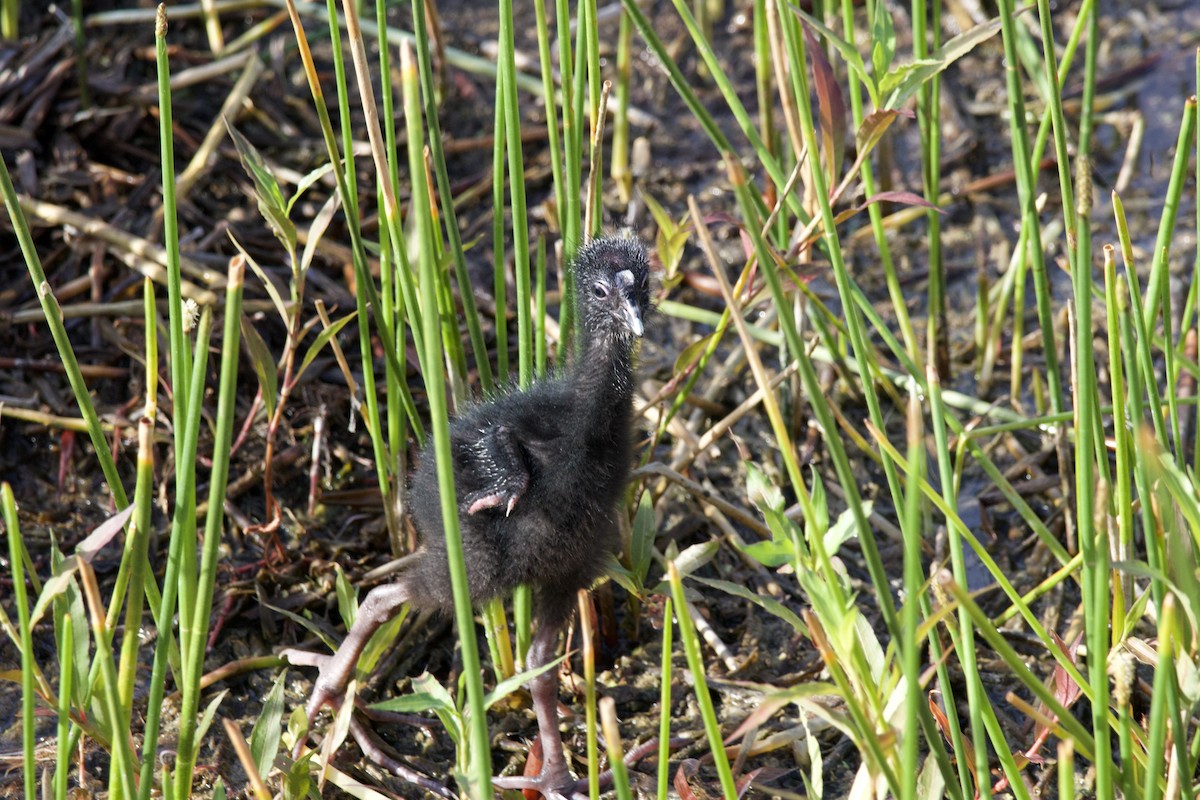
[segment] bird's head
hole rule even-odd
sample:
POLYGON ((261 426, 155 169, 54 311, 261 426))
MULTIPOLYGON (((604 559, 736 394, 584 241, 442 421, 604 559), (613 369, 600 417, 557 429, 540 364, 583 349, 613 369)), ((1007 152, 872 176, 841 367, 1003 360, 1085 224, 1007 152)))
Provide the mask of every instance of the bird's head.
POLYGON ((646 315, 650 307, 650 271, 648 255, 644 246, 637 239, 612 236, 594 240, 580 249, 576 255, 575 268, 578 307, 585 335, 602 337, 606 340, 630 343, 643 335, 646 315))

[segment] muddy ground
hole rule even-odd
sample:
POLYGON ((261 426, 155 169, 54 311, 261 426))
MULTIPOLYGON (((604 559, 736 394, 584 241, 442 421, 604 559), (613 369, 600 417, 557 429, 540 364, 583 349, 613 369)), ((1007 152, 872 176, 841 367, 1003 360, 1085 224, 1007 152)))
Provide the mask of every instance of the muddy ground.
MULTIPOLYGON (((280 440, 275 486, 284 508, 282 561, 244 527, 263 518, 263 423, 256 422, 234 457, 230 531, 218 580, 214 639, 206 668, 308 642, 304 631, 266 605, 313 614, 341 637, 331 579, 335 562, 355 581, 390 558, 367 439, 345 424, 351 413, 344 380, 331 360, 312 370, 293 398, 280 440), (307 513, 309 454, 318 417, 326 429, 318 506, 307 513)), ((83 54, 90 105, 82 104, 73 36, 64 16, 26 4, 20 43, 0 46, 0 145, 20 192, 154 242, 161 240, 159 158, 152 22, 88 25, 83 54)), ((12 484, 21 509, 20 525, 40 576, 48 576, 50 541, 68 551, 111 511, 109 497, 85 436, 14 412, 70 417, 78 415, 8 223, 0 229, 0 477, 12 484)), ((1094 146, 1098 244, 1111 234, 1107 194, 1119 182, 1141 257, 1149 259, 1185 96, 1193 94, 1200 7, 1185 0, 1126 5, 1102 1, 1101 77, 1113 78, 1094 146), (1144 124, 1144 139, 1122 176, 1131 130, 1144 124)), ((949 292, 954 389, 1029 408, 1029 398, 1006 399, 1007 365, 1002 356, 993 386, 977 385, 972 348, 975 290, 980 275, 996 280, 1016 239, 1016 191, 1002 176, 1010 166, 1001 47, 997 37, 944 73, 943 188, 959 190, 989 176, 1002 177, 992 187, 956 194, 943 224, 949 292)), ((140 299, 141 278, 118 257, 121 247, 32 213, 42 263, 63 307, 103 302, 110 310, 73 317, 68 326, 80 362, 98 369, 90 385, 100 411, 117 424, 137 410, 143 396, 141 312, 113 305, 140 299)), ((717 153, 667 82, 666 74, 635 35, 633 103, 641 111, 632 133, 649 139, 651 158, 638 186, 680 218, 692 193, 710 213, 737 214, 717 153)), ((790 627, 747 603, 696 584, 696 602, 731 653, 731 664, 711 659, 720 716, 729 731, 758 703, 764 686, 788 686, 820 675, 820 658, 790 627)), ((301 176, 322 163, 325 151, 287 22, 257 44, 266 66, 236 118, 236 126, 279 168, 301 176)), ((199 265, 223 270, 235 235, 261 263, 282 277, 282 252, 255 209, 248 180, 227 138, 179 207, 185 253, 199 265)), ((658 725, 660 608, 654 602, 633 614, 625 592, 612 586, 598 593, 603 620, 599 691, 615 699, 627 742, 649 739, 658 725)), ((489 179, 494 87, 491 80, 447 65, 441 116, 455 191, 468 191, 489 179)), ((418 620, 368 689, 377 698, 400 693, 425 669, 450 686, 459 670, 453 625, 437 618, 418 620)), ((690 477, 737 504, 747 503, 739 447, 775 472, 773 439, 763 417, 750 416, 691 470, 690 477)), ((974 499, 974 517, 1020 591, 1038 583, 1048 565, 1011 508, 985 493, 974 499)), ((176 164, 186 166, 242 70, 238 67, 174 91, 176 164)), ((698 93, 733 141, 744 142, 669 3, 659 0, 646 9, 698 93)), ((748 106, 754 105, 750 2, 731 3, 717 23, 717 51, 748 106)), ((532 233, 553 235, 543 208, 552 192, 539 103, 522 94, 532 233)), ((678 352, 708 329, 660 315, 649 329, 639 376, 647 393, 669 378, 678 352)), ((487 4, 450 1, 438 5, 447 46, 486 57, 494 51, 495 9, 487 4)), ((309 297, 341 309, 352 308, 345 228, 336 220, 314 268, 309 297)), ((659 548, 724 537, 692 496, 674 489, 660 505, 659 548)), ((427 730, 381 725, 381 735, 416 766, 438 776, 453 755, 450 740, 435 722, 427 730)), ((528 709, 501 709, 490 715, 495 771, 519 768, 536 727, 528 709)), ((249 730, 278 671, 264 668, 236 675, 209 690, 228 690, 219 712, 249 730)), ((1037 440, 1026 442, 1030 501, 1054 531, 1062 531, 1053 450, 1037 440)), ((799 613, 805 603, 790 579, 750 570, 729 546, 699 573, 770 592, 799 613)), ((891 232, 893 251, 919 325, 925 296, 924 221, 891 232)), ((19 688, 4 681, 0 691, 0 795, 19 793, 19 688)), ((491 190, 459 211, 465 240, 478 239, 471 266, 477 287, 491 286, 491 190)), ((795 753, 786 747, 751 759, 746 770, 763 768, 752 790, 762 794, 805 793, 795 753)), ((890 135, 891 167, 883 177, 895 188, 920 192, 916 122, 903 120, 890 135)), ((865 223, 860 216, 843 231, 849 265, 884 311, 888 300, 872 240, 851 234, 865 223)), ((232 788, 246 781, 224 736, 213 729, 202 754, 198 786, 205 792, 219 775, 232 788)), ((1171 259, 1181 297, 1195 251, 1195 173, 1188 180, 1171 259)), ((821 736, 827 796, 843 794, 859 763, 855 750, 829 731, 821 736)), ((171 23, 172 68, 176 72, 211 61, 200 21, 171 23)), ((674 675, 673 731, 702 738, 699 717, 678 656, 674 675)), ((603 199, 609 227, 631 226, 651 242, 655 227, 643 204, 623 205, 609 187, 603 199)), ((382 791, 410 797, 419 793, 367 763, 347 744, 338 763, 382 791)), ((1066 590, 1043 599, 1038 612, 1065 631, 1078 599, 1066 590)), ((861 487, 883 515, 894 520, 880 474, 860 456, 861 487)), ((875 617, 865 568, 853 547, 843 554, 869 617, 875 617)), ((134 425, 124 424, 114 439, 122 474, 132 486, 134 425)), ((708 308, 721 308, 698 278, 673 290, 672 299, 708 308)), ((269 16, 274 9, 251 9, 224 17, 228 40, 269 16)), ((516 27, 520 51, 536 57, 532 8, 521 4, 516 27)), ((980 663, 998 699, 1012 686, 1007 671, 984 650, 980 663)), ((752 378, 742 374, 713 401, 730 410, 754 390, 752 378)), ((1030 725, 1001 701, 997 709, 1014 742, 1030 739, 1030 725)), ((289 671, 289 708, 304 701, 314 676, 305 670, 289 671)), ((87 778, 98 791, 104 786, 106 755, 94 747, 86 752, 87 778)), ((318 22, 308 28, 332 95, 328 45, 318 22)), ((272 314, 255 316, 265 340, 278 352, 284 334, 272 314)), ((297 207, 296 220, 311 219, 330 189, 322 183, 297 207)), ((605 70, 613 71, 616 18, 603 16, 605 70)), ((240 426, 258 384, 245 365, 240 382, 240 426)), ((948 4, 947 34, 968 23, 971 4, 948 4)), ((831 303, 837 296, 817 259, 812 287, 831 303)), ((732 226, 717 230, 732 265, 741 251, 732 226)), ((166 493, 156 513, 159 556, 166 552, 166 493)), ((119 556, 115 549, 96 564, 102 579, 114 580, 119 556)), ((860 423, 867 411, 834 386, 847 416, 860 423)), ((894 8, 901 54, 909 52, 907 14, 894 8)), ((833 482, 818 438, 804 453, 833 482)), ((900 566, 900 546, 881 536, 885 562, 900 566)), ((1057 11, 1059 37, 1074 20, 1074 2, 1057 11)), ((1003 468, 1023 460, 1016 446, 994 453, 1003 468)), ((699 251, 689 251, 684 270, 704 276, 699 251)), ((390 25, 409 28, 407 5, 390 12, 390 25)), ((0 592, 11 614, 11 572, 0 575, 0 592)), ((13 647, 0 647, 0 670, 18 665, 13 647)), ((562 695, 581 725, 583 695, 562 695)), ((360 187, 374 180, 366 157, 359 159, 360 187)), ((1042 173, 1042 189, 1057 195, 1054 169, 1042 173)), ((36 656, 49 671, 53 653, 47 640, 36 656)), ((1027 655, 1048 674, 1046 655, 1030 650, 1027 655)), ((1056 271, 1057 292, 1070 292, 1066 273, 1056 271)), ((967 475, 965 488, 986 489, 979 475, 967 475)), ((95 3, 89 15, 128 5, 95 3)), ((679 757, 699 756, 707 748, 699 743, 679 757)), ((669 461, 669 439, 653 454, 669 461)), ((170 713, 162 747, 171 747, 170 713)), ((583 752, 581 733, 567 743, 583 752)), ((1031 299, 1026 331, 1036 324, 1031 299)), ((476 294, 487 310, 488 289, 476 294)))

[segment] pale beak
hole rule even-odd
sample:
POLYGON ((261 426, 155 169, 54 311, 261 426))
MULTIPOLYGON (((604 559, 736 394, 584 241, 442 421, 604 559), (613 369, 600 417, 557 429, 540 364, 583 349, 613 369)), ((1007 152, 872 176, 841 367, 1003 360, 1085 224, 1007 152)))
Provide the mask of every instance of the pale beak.
POLYGON ((638 310, 632 299, 628 297, 623 297, 621 310, 624 322, 630 331, 637 337, 641 337, 644 331, 644 327, 638 310))
POLYGON ((639 311, 630 295, 633 289, 634 279, 632 271, 628 270, 622 270, 615 275, 615 281, 622 298, 622 317, 627 327, 637 338, 643 336, 644 328, 639 311))

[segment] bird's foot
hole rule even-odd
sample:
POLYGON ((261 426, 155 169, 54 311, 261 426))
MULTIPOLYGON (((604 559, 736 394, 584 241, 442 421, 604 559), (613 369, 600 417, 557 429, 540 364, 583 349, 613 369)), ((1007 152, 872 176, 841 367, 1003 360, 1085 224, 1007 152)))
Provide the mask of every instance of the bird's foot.
MULTIPOLYGON (((315 720, 321 709, 327 706, 336 710, 342 705, 349 682, 350 674, 342 675, 334 669, 335 656, 303 650, 289 648, 281 652, 281 656, 293 666, 317 667, 319 672, 306 708, 306 714, 309 731, 313 728, 315 720)), ((294 756, 298 757, 303 745, 303 740, 296 742, 294 756)))
MULTIPOLYGON (((546 800, 580 800, 590 796, 590 788, 587 779, 574 780, 563 766, 562 770, 543 769, 541 774, 536 776, 493 777, 493 786, 502 789, 533 790, 541 793, 546 800)), ((645 757, 660 750, 660 741, 656 737, 626 751, 623 761, 627 769, 634 767, 645 757)), ((609 768, 598 776, 599 789, 603 792, 612 788, 614 780, 613 770, 609 768)), ((668 749, 672 750, 690 743, 690 739, 679 737, 668 739, 668 749)), ((540 742, 536 740, 531 749, 531 758, 540 757, 540 742)))
POLYGON ((510 776, 493 778, 492 782, 494 787, 502 789, 532 790, 541 794, 545 800, 582 800, 589 796, 587 780, 574 780, 564 766, 561 770, 552 770, 544 769, 538 776, 510 776))

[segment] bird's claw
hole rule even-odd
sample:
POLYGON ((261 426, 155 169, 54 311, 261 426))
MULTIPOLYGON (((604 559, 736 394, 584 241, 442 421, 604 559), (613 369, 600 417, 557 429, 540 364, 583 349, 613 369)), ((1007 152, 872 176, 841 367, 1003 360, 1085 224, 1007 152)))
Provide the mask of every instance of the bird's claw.
POLYGON ((474 515, 481 511, 494 508, 504 508, 506 517, 510 516, 521 496, 522 492, 499 489, 491 492, 479 492, 469 495, 466 499, 468 515, 474 515))
MULTIPOLYGON (((329 674, 328 670, 334 659, 331 655, 296 649, 286 649, 281 654, 292 666, 316 666, 320 671, 314 683, 312 693, 306 707, 307 728, 311 731, 317 716, 322 708, 328 706, 336 711, 343 702, 348 683, 329 674)), ((304 743, 302 739, 296 742, 293 751, 293 758, 299 758, 304 743)))

